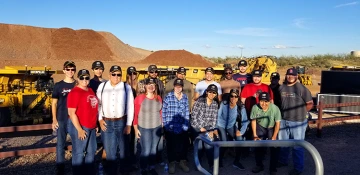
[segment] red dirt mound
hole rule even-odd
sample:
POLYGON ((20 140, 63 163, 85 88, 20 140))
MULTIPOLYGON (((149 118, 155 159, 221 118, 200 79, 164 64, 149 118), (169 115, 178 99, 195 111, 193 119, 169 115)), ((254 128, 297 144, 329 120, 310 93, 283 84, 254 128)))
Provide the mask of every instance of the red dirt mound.
POLYGON ((139 62, 159 65, 176 66, 192 66, 197 67, 195 66, 204 67, 209 67, 214 66, 214 63, 208 61, 201 56, 192 53, 184 50, 161 50, 155 52, 151 54, 143 60, 139 61, 139 62))

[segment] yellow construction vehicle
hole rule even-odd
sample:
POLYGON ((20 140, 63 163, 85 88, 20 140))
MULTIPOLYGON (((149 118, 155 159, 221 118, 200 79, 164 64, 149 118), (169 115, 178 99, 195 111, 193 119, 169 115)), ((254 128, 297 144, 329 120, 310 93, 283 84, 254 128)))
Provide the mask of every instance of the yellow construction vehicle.
POLYGON ((274 56, 263 55, 261 56, 255 57, 247 59, 248 67, 246 71, 247 73, 251 73, 254 70, 261 70, 262 72, 262 83, 270 85, 269 84, 271 83, 270 79, 271 73, 276 72, 277 72, 277 65, 275 61, 276 57, 274 56))
POLYGON ((25 121, 32 121, 33 124, 42 123, 46 118, 51 119, 51 94, 53 89, 54 83, 52 76, 54 74, 62 73, 62 71, 57 71, 53 70, 49 67, 39 67, 17 66, 5 66, 5 68, 0 70, 0 126, 4 126, 25 121))
POLYGON ((304 85, 313 85, 313 84, 312 80, 311 75, 307 74, 306 73, 307 68, 304 66, 296 66, 296 69, 298 73, 298 78, 301 84, 302 83, 304 85))

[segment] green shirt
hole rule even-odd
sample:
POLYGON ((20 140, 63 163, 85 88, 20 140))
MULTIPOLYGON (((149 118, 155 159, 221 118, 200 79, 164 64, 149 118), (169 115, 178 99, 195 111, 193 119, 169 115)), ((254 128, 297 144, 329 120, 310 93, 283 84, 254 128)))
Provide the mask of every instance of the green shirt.
POLYGON ((271 103, 269 105, 269 109, 265 112, 263 111, 259 105, 259 104, 253 106, 251 111, 250 118, 251 119, 256 119, 257 123, 261 126, 265 128, 271 128, 275 126, 275 122, 280 121, 281 119, 281 114, 279 108, 275 105, 271 103))

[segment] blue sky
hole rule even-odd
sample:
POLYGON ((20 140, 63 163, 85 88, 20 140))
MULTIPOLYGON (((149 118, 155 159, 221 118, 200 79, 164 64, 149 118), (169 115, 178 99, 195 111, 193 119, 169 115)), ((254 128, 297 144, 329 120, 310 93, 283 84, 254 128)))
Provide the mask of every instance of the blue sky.
POLYGON ((130 45, 150 50, 161 50, 184 49, 191 52, 211 57, 240 56, 251 56, 265 54, 278 56, 287 55, 339 54, 348 53, 353 50, 360 50, 360 1, 348 0, 308 0, 300 1, 280 0, 276 1, 254 0, 222 0, 150 0, 146 1, 126 0, 110 1, 80 0, 64 0, 60 1, 40 0, 35 1, 3 0, 0 3, 0 23, 18 24, 52 28, 70 27, 74 29, 90 29, 111 32, 124 42, 130 45))

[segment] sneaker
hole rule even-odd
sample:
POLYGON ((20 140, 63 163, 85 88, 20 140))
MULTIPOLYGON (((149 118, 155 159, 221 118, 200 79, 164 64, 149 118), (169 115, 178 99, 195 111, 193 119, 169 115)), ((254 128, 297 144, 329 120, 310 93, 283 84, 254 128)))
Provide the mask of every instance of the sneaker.
POLYGON ((181 160, 179 164, 179 165, 184 172, 188 173, 190 170, 186 163, 186 160, 181 160))
POLYGON ((240 170, 245 170, 244 166, 239 162, 234 162, 233 164, 233 168, 234 167, 240 170))
POLYGON ((257 166, 253 168, 252 171, 254 173, 258 173, 264 170, 264 167, 262 166, 257 166))
POLYGON ((290 171, 289 174, 290 175, 300 175, 301 173, 301 172, 295 169, 294 169, 290 171))
POLYGON ((168 169, 169 174, 174 174, 175 172, 175 162, 176 161, 172 162, 169 164, 169 171, 168 169))

